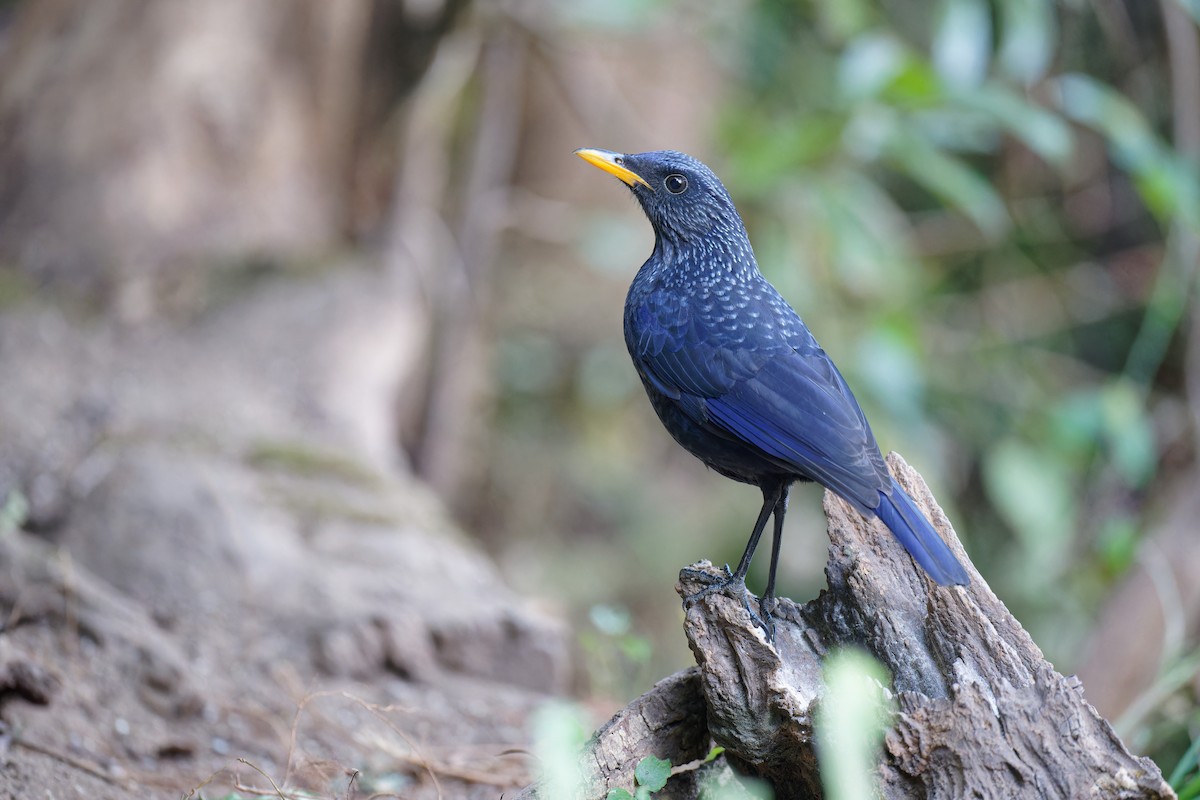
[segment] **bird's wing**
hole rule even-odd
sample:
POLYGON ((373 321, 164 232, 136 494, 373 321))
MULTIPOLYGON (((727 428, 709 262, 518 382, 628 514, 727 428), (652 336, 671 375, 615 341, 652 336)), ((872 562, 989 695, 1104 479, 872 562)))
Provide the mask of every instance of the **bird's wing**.
POLYGON ((879 505, 879 493, 890 488, 890 478, 866 419, 840 373, 821 349, 816 347, 773 357, 753 376, 736 382, 727 393, 706 400, 706 410, 713 421, 801 473, 836 492, 863 510, 873 509, 879 505))
POLYGON ((682 393, 704 398, 719 396, 730 390, 736 383, 756 374, 774 353, 790 350, 786 343, 763 336, 756 337, 754 346, 748 344, 749 330, 721 332, 711 320, 697 317, 685 299, 673 293, 659 290, 634 307, 627 307, 626 333, 628 347, 637 367, 660 392, 678 401, 682 393))
POLYGON ((643 310, 639 334, 630 346, 638 369, 657 390, 676 401, 697 423, 753 445, 786 468, 826 485, 865 511, 879 506, 879 492, 891 486, 887 470, 863 413, 838 370, 806 330, 792 341, 732 333, 728 336, 702 335, 685 315, 661 306, 651 317, 643 310))

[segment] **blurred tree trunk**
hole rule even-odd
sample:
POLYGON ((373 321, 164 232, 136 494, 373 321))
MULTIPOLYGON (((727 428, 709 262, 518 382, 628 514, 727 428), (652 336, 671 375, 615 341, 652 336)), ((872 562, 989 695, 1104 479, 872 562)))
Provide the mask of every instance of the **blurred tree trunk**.
MULTIPOLYGON (((440 245, 428 229, 428 213, 445 201, 447 169, 441 169, 440 192, 438 179, 417 181, 412 174, 398 190, 391 251, 397 259, 414 261, 417 269, 425 273, 433 314, 428 375, 409 415, 409 436, 405 443, 418 472, 463 511, 476 493, 484 471, 478 454, 485 446, 481 429, 487 392, 483 377, 487 375, 489 315, 493 268, 510 201, 513 172, 520 140, 528 36, 515 25, 503 24, 485 41, 458 47, 447 57, 467 62, 456 67, 461 75, 478 73, 480 97, 464 172, 458 179, 463 191, 453 237, 442 237, 440 245), (417 258, 412 245, 418 239, 441 257, 417 258)), ((414 163, 450 161, 455 108, 445 107, 422 127, 414 126, 405 139, 414 163)))
POLYGON ((0 257, 14 264, 37 285, 64 288, 132 322, 193 304, 220 265, 305 254, 328 245, 386 203, 371 200, 377 177, 369 170, 396 102, 414 86, 464 0, 411 4, 376 2, 328 3, 323 0, 213 0, 203 3, 117 0, 101 3, 43 0, 19 5, 0 56, 0 257))

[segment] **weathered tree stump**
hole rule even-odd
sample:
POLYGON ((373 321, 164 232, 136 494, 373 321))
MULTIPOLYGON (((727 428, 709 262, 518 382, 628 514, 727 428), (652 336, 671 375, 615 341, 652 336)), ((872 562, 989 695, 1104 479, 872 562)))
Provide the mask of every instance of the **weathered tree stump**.
MULTIPOLYGON (((1130 754, 1110 726, 1086 701, 1079 680, 1058 674, 1020 625, 971 566, 969 587, 939 587, 927 578, 880 523, 867 520, 830 492, 824 503, 831 540, 827 590, 805 605, 781 599, 776 614, 776 643, 769 644, 738 596, 715 592, 688 609, 684 626, 697 662, 709 733, 736 768, 772 782, 778 799, 821 797, 819 766, 814 749, 813 714, 823 692, 822 661, 830 650, 852 645, 870 652, 890 670, 897 703, 877 772, 882 798, 1174 798, 1155 763, 1130 754)), ((636 717, 640 731, 655 730, 650 694, 671 692, 673 710, 687 704, 676 696, 690 682, 677 680, 644 696, 601 731, 592 742, 594 787, 587 796, 601 798, 610 786, 626 785, 631 766, 648 753, 670 758, 678 752, 678 738, 656 742, 653 736, 627 736, 621 720, 636 717), (633 746, 621 756, 613 745, 621 741, 633 746)), ((953 530, 919 475, 894 453, 888 461, 898 481, 924 510, 964 564, 970 565, 953 530)), ((683 570, 677 591, 686 597, 724 574, 705 561, 683 570)), ((678 731, 680 719, 666 729, 678 731)))

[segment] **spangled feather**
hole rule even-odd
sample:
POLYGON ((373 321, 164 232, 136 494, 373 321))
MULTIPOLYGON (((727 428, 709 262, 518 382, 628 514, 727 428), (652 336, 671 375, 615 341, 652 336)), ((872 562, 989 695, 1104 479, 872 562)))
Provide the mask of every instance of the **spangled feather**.
POLYGON ((764 469, 784 469, 829 487, 864 511, 872 510, 879 504, 878 493, 889 486, 887 471, 863 413, 837 369, 796 320, 796 324, 806 335, 791 343, 779 336, 751 338, 739 346, 710 342, 677 300, 659 307, 651 303, 638 310, 638 321, 654 335, 634 340, 658 345, 633 352, 635 364, 657 390, 675 401, 699 424, 713 427, 758 449, 764 456, 764 469))

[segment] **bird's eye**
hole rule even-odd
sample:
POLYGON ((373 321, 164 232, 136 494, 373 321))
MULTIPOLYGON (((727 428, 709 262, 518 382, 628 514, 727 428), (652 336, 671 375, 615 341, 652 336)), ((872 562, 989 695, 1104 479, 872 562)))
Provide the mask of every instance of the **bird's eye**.
POLYGON ((686 190, 688 186, 688 182, 685 176, 678 174, 670 174, 664 180, 664 185, 668 192, 675 195, 680 194, 686 190))

